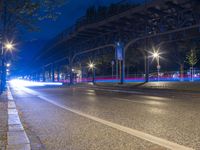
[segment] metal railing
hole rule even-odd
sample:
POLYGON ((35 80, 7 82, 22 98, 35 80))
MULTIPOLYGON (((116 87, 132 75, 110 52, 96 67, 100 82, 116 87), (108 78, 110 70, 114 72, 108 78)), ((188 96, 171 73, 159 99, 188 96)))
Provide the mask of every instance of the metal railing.
MULTIPOLYGON (((200 70, 194 70, 194 74, 192 75, 190 70, 185 70, 181 75, 180 71, 165 71, 159 73, 159 78, 157 72, 153 72, 149 74, 149 80, 150 82, 159 81, 179 82, 183 82, 181 81, 187 82, 200 81, 200 70)), ((125 76, 125 82, 145 82, 145 74, 130 74, 125 76)), ((111 76, 96 76, 95 78, 95 82, 118 82, 120 81, 120 77, 113 76, 109 75, 111 76)), ((92 77, 87 77, 79 78, 74 77, 74 83, 91 82, 92 82, 92 77)), ((69 77, 64 77, 64 78, 59 81, 61 82, 68 83, 70 82, 69 77)))

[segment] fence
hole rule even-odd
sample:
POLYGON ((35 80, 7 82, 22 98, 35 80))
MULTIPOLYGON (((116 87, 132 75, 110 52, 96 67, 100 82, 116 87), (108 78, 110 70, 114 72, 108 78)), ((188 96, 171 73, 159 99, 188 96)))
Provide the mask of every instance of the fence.
MULTIPOLYGON (((185 70, 182 74, 178 71, 170 71, 160 72, 158 77, 158 73, 157 72, 153 72, 149 74, 149 80, 150 82, 161 81, 180 82, 182 81, 187 82, 196 81, 200 81, 200 70, 194 70, 193 76, 190 70, 185 70)), ((145 74, 130 74, 125 76, 125 82, 144 82, 145 80, 145 74)), ((96 76, 95 78, 95 82, 107 82, 116 83, 120 81, 120 78, 115 76, 96 76)), ((92 77, 82 78, 78 78, 74 77, 74 83, 88 82, 92 82, 93 81, 92 77)), ((64 79, 66 80, 61 80, 60 82, 68 83, 71 81, 68 79, 64 79)))

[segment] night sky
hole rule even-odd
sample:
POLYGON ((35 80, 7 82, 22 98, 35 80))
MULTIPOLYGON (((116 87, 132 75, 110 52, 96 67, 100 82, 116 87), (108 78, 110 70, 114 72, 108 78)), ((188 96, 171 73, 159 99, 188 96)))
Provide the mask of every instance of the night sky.
POLYGON ((40 31, 38 32, 28 32, 28 31, 21 34, 20 39, 20 43, 18 47, 20 54, 21 61, 26 62, 26 64, 28 64, 42 47, 44 46, 46 42, 54 37, 66 28, 72 26, 76 21, 79 18, 85 14, 87 7, 95 5, 95 6, 102 5, 108 5, 111 3, 115 3, 120 1, 122 0, 69 0, 59 11, 62 13, 56 21, 45 20, 37 23, 37 25, 40 29, 40 31))

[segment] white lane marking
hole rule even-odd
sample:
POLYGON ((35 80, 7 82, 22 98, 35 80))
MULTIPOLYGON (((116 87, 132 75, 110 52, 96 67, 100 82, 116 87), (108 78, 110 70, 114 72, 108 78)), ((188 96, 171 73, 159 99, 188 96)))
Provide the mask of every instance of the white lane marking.
MULTIPOLYGON (((94 90, 105 91, 116 92, 120 93, 124 93, 137 94, 142 94, 143 92, 136 91, 132 91, 120 90, 108 89, 98 88, 94 88, 94 90)), ((81 87, 76 87, 79 88, 83 88, 81 87)), ((84 87, 84 89, 85 89, 85 88, 84 87)))
POLYGON ((115 100, 124 101, 135 103, 143 104, 148 105, 157 105, 162 106, 160 105, 165 105, 166 103, 156 101, 144 100, 146 101, 142 100, 133 100, 122 98, 114 98, 115 100))
MULTIPOLYGON (((168 98, 157 96, 145 96, 141 94, 145 94, 145 92, 133 91, 119 90, 106 89, 98 88, 94 88, 93 90, 95 90, 99 91, 97 90, 102 91, 107 91, 111 92, 124 93, 135 94, 139 94, 136 96, 141 96, 147 99, 158 100, 171 100, 168 98)), ((83 88, 81 87, 76 87, 79 88, 83 88)), ((87 91, 91 91, 92 90, 87 90, 87 91)))
POLYGON ((40 96, 40 93, 30 89, 23 87, 25 88, 20 88, 23 90, 28 93, 32 95, 38 96, 39 98, 44 100, 52 104, 61 108, 72 112, 83 117, 87 118, 100 123, 108 126, 131 135, 139 138, 150 142, 161 146, 172 150, 194 150, 194 149, 169 141, 166 140, 140 131, 123 126, 115 123, 98 118, 81 112, 68 107, 58 103, 43 96, 40 96))
MULTIPOLYGON (((119 92, 121 91, 121 93, 129 93, 141 95, 141 94, 145 94, 148 95, 146 94, 150 95, 144 91, 143 92, 141 91, 135 91, 119 90, 121 89, 117 90, 104 88, 94 87, 75 87, 78 88, 84 88, 84 89, 86 88, 91 89, 104 91, 119 92)), ((156 95, 161 94, 159 95, 165 94, 169 94, 171 97, 171 94, 177 94, 177 92, 169 91, 164 91, 160 90, 160 92, 159 89, 149 89, 147 87, 147 90, 155 90, 153 93, 153 91, 148 91, 151 92, 151 95, 156 95), (157 90, 158 90, 157 92, 156 90, 157 90)), ((183 95, 188 96, 192 95, 190 96, 199 96, 199 94, 197 93, 191 93, 186 91, 186 93, 180 93, 183 95)), ((151 98, 155 99, 157 97, 160 101, 161 99, 164 100, 172 100, 169 98, 162 97, 156 96, 151 96, 151 98)), ((177 95, 172 96, 174 97, 177 95)))
POLYGON ((108 126, 124 132, 139 138, 150 142, 161 146, 166 148, 174 150, 174 149, 179 150, 192 150, 192 148, 189 148, 182 145, 180 145, 176 143, 171 142, 161 138, 157 137, 154 136, 140 131, 129 128, 115 123, 98 118, 81 112, 68 107, 60 104, 43 96, 37 96, 40 98, 52 104, 64 109, 72 112, 76 114, 92 120, 108 126))
MULTIPOLYGON (((139 95, 141 96, 139 97, 142 97, 146 99, 146 100, 135 100, 126 98, 122 98, 114 97, 112 98, 119 101, 125 101, 129 102, 142 104, 149 105, 161 105, 159 106, 164 105, 165 105, 167 104, 163 102, 159 102, 164 100, 159 100, 163 98, 161 97, 157 97, 153 96, 155 97, 149 96, 150 97, 146 96, 147 97, 139 95), (149 99, 150 99, 152 100, 147 100, 149 99)), ((94 92, 94 90, 86 90, 89 91, 83 94, 90 95, 96 95, 94 92)))
POLYGON ((171 101, 173 99, 170 98, 157 96, 149 96, 139 95, 142 97, 146 99, 149 99, 159 101, 171 101))
MULTIPOLYGON (((141 94, 143 92, 131 91, 119 90, 105 90, 107 91, 116 92, 120 93, 124 93, 137 94, 141 94)), ((97 89, 100 90, 104 90, 105 91, 104 89, 97 89)))
MULTIPOLYGON (((121 98, 113 97, 112 101, 113 100, 114 101, 115 100, 127 102, 135 103, 149 105, 156 105, 161 106, 162 105, 166 105, 166 103, 158 101, 159 100, 134 100, 125 98, 121 98)), ((94 93, 85 93, 83 94, 90 95, 94 96, 96 94, 94 93)))

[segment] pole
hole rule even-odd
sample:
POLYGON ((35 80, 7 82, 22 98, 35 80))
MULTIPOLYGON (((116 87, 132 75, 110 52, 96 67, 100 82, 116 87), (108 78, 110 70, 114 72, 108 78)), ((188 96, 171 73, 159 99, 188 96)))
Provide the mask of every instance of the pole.
POLYGON ((95 68, 92 68, 93 76, 93 86, 95 83, 95 68))
POLYGON ((148 53, 146 53, 145 60, 145 82, 149 82, 149 58, 148 53))
POLYGON ((121 74, 122 76, 122 71, 121 66, 122 68, 121 64, 122 65, 121 61, 119 61, 119 74, 120 82, 121 84, 121 78, 122 80, 121 74))
POLYGON ((73 85, 73 79, 74 81, 73 77, 72 64, 71 60, 69 65, 70 73, 70 85, 73 85))
POLYGON ((5 75, 5 66, 4 61, 5 63, 4 57, 4 53, 3 42, 2 45, 2 55, 1 68, 2 66, 1 71, 1 93, 4 91, 5 87, 4 83, 5 85, 5 80, 4 82, 5 78, 4 75, 5 77, 4 73, 5 75))
POLYGON ((51 68, 52 80, 52 82, 55 82, 55 67, 54 63, 52 63, 51 68))
POLYGON ((191 81, 193 82, 194 81, 193 77, 194 73, 193 65, 190 70, 191 74, 190 72, 191 76, 191 81))
POLYGON ((180 66, 180 81, 184 81, 184 65, 182 63, 180 66))
POLYGON ((159 55, 157 58, 157 76, 159 82, 159 80, 160 68, 159 55))
MULTIPOLYGON (((149 57, 148 52, 146 53, 145 62, 145 82, 149 82, 149 57)), ((145 21, 145 36, 149 35, 148 34, 147 27, 147 21, 145 21)), ((145 39, 145 50, 147 51, 147 36, 145 39)), ((145 0, 145 10, 147 10, 147 0, 145 0)))
POLYGON ((1 66, 2 64, 1 68, 2 66, 1 71, 1 93, 5 90, 5 86, 6 82, 5 75, 6 70, 5 69, 5 61, 4 54, 5 56, 4 52, 5 54, 4 49, 4 45, 6 30, 6 22, 7 18, 6 20, 7 14, 7 0, 4 0, 3 3, 4 14, 3 19, 3 27, 2 38, 1 45, 2 43, 2 48, 1 55, 2 59, 1 66))
POLYGON ((57 80, 59 83, 60 79, 60 66, 58 66, 57 69, 57 80))
POLYGON ((120 62, 120 78, 121 76, 120 80, 121 78, 120 84, 123 84, 124 82, 124 77, 125 79, 124 75, 125 77, 124 71, 125 73, 125 61, 123 60, 121 61, 120 62))
POLYGON ((43 69, 43 82, 47 81, 46 80, 45 73, 45 66, 43 69))
POLYGON ((112 66, 112 80, 113 78, 113 64, 112 66))
POLYGON ((114 72, 114 61, 111 62, 112 68, 112 78, 113 80, 114 72))
POLYGON ((116 58, 116 80, 118 80, 118 60, 116 58))
POLYGON ((121 80, 121 84, 124 84, 125 80, 125 64, 126 66, 125 61, 125 51, 123 47, 123 54, 122 67, 122 73, 121 80))

